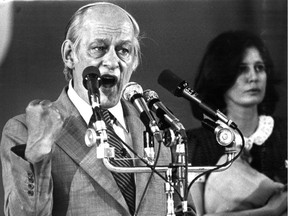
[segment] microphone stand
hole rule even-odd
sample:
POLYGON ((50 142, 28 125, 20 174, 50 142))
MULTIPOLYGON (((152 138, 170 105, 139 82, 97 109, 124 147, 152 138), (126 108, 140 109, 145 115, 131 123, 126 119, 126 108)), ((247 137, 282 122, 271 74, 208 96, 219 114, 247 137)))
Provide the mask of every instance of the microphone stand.
MULTIPOLYGON (((182 202, 182 206, 183 212, 187 212, 188 207, 187 202, 188 201, 184 199, 187 197, 188 190, 187 192, 188 182, 188 167, 186 146, 187 144, 187 139, 186 134, 184 129, 177 131, 169 130, 165 137, 166 143, 166 147, 168 144, 171 148, 171 150, 174 154, 175 157, 172 157, 172 160, 176 160, 177 161, 171 163, 170 166, 177 171, 173 172, 172 173, 172 178, 174 181, 175 186, 178 186, 180 193, 179 191, 180 197, 184 198, 183 199, 182 202), (167 140, 171 141, 169 145, 167 142, 167 140), (175 154, 173 151, 173 148, 175 148, 175 154)), ((167 174, 168 178, 169 180, 169 175, 167 174)), ((183 128, 183 126, 180 127, 183 128)))
POLYGON ((154 162, 155 157, 154 144, 154 136, 147 130, 143 132, 144 142, 144 160, 146 160, 149 165, 153 166, 155 161, 154 162))
POLYGON ((156 130, 158 128, 156 121, 150 121, 150 130, 148 133, 148 128, 144 133, 144 159, 135 153, 133 149, 126 145, 127 148, 141 159, 147 166, 129 167, 116 167, 110 163, 110 158, 115 158, 115 148, 109 146, 106 125, 101 115, 100 108, 100 98, 97 97, 88 90, 89 98, 95 121, 92 128, 88 128, 85 135, 85 141, 88 147, 96 144, 97 158, 103 160, 103 163, 107 169, 113 172, 126 173, 149 173, 154 172, 163 178, 159 173, 164 172, 166 173, 166 177, 164 186, 167 199, 167 216, 175 216, 174 202, 173 198, 175 186, 179 186, 180 192, 179 194, 182 201, 182 210, 185 215, 188 210, 187 198, 188 192, 188 173, 202 173, 212 171, 222 171, 227 169, 232 163, 235 156, 236 150, 233 145, 226 153, 227 157, 226 164, 220 167, 216 166, 188 166, 187 157, 187 138, 183 125, 179 122, 179 127, 174 128, 174 130, 168 130, 168 133, 165 133, 166 137, 163 139, 160 131, 156 130), (176 148, 171 160, 177 159, 175 161, 166 166, 158 166, 155 164, 154 141, 154 137, 160 146, 162 143, 167 147, 176 148), (176 172, 172 171, 176 168, 176 172))
MULTIPOLYGON (((187 187, 188 181, 188 173, 198 173, 202 174, 211 171, 220 172, 225 170, 231 166, 235 158, 237 152, 235 142, 231 146, 227 146, 225 152, 226 158, 226 162, 219 166, 195 166, 187 165, 186 150, 186 140, 187 142, 185 131, 183 132, 176 131, 176 136, 172 130, 170 130, 163 142, 166 147, 170 147, 173 146, 177 148, 174 154, 176 161, 175 163, 172 163, 166 166, 156 166, 158 165, 150 166, 154 162, 150 160, 152 157, 148 160, 142 159, 147 166, 129 167, 116 167, 110 163, 110 155, 104 156, 103 163, 107 169, 113 172, 126 173, 149 173, 154 172, 159 175, 160 172, 166 174, 166 181, 164 185, 167 201, 167 216, 175 216, 174 203, 173 197, 174 193, 175 186, 179 186, 182 199, 182 207, 184 215, 188 210, 187 197, 189 187, 187 187), (176 168, 176 172, 172 171, 176 168), (173 175, 174 172, 177 175, 173 175)), ((198 177, 196 176, 191 182, 195 180, 198 177)), ((147 142, 147 136, 144 141, 147 142)), ((129 150, 133 152, 133 148, 129 150)))
MULTIPOLYGON (((164 184, 167 202, 167 216, 175 216, 174 200, 173 199, 174 192, 174 188, 177 183, 183 188, 185 188, 184 185, 189 182, 187 179, 179 178, 179 180, 175 182, 172 172, 173 167, 169 165, 165 166, 155 166, 152 171, 150 164, 149 165, 147 161, 147 166, 129 167, 118 167, 111 164, 110 161, 109 156, 103 158, 103 163, 106 168, 112 172, 127 173, 149 173, 154 172, 158 174, 161 173, 166 173, 166 181, 164 184)), ((201 174, 213 170, 216 172, 224 171, 232 165, 233 159, 235 158, 236 150, 235 152, 232 147, 230 150, 225 153, 227 157, 226 159, 225 166, 217 167, 219 166, 188 166, 187 173, 199 173, 201 174)), ((182 208, 184 213, 187 212, 187 200, 182 200, 182 208)), ((177 176, 183 171, 183 165, 179 169, 177 176)), ((186 193, 182 190, 182 195, 186 193)))
POLYGON ((115 156, 115 152, 114 147, 110 147, 108 143, 108 138, 106 125, 101 116, 101 114, 100 109, 93 109, 92 108, 95 121, 92 124, 93 127, 86 130, 85 137, 85 142, 88 147, 90 147, 94 145, 96 145, 96 154, 98 159, 101 159, 106 157, 110 158, 114 158, 115 156))
POLYGON ((83 80, 83 84, 85 81, 85 89, 87 86, 89 102, 91 106, 92 110, 92 118, 91 116, 92 124, 92 128, 90 127, 86 130, 85 137, 85 142, 88 147, 90 147, 94 145, 96 145, 96 154, 98 159, 106 157, 113 158, 115 157, 115 152, 114 147, 110 147, 108 143, 107 127, 103 119, 102 114, 100 108, 100 94, 99 89, 101 81, 99 77, 92 73, 93 74, 89 73, 91 74, 92 78, 88 76, 83 80))
POLYGON ((167 216, 173 216, 177 215, 175 213, 174 201, 173 197, 174 193, 174 184, 172 174, 172 168, 169 168, 166 172, 166 174, 167 182, 163 183, 165 184, 165 190, 167 202, 167 216))

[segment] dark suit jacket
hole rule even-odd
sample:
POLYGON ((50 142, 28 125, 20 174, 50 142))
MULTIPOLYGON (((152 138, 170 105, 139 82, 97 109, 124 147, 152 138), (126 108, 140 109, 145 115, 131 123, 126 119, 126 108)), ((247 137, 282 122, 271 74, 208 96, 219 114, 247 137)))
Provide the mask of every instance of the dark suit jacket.
MULTIPOLYGON (((102 160, 96 158, 96 147, 86 147, 84 140, 84 136, 87 126, 77 110, 67 96, 66 89, 64 89, 59 98, 54 103, 60 111, 65 117, 64 125, 60 134, 55 143, 55 149, 47 158, 33 166, 23 159, 27 138, 27 129, 25 119, 25 114, 17 116, 9 120, 4 128, 1 143, 1 156, 3 172, 3 182, 5 194, 5 214, 14 216, 27 215, 55 215, 59 216, 70 215, 106 215, 129 215, 129 211, 126 203, 111 173, 103 164, 102 160)), ((166 215, 166 197, 164 189, 164 182, 159 176, 154 174, 150 183, 146 194, 140 207, 139 215, 166 215)), ((144 127, 138 116, 137 112, 131 104, 124 102, 123 106, 125 118, 133 139, 133 147, 139 155, 143 155, 143 135, 144 127)), ((140 173, 136 175, 136 207, 137 207, 149 177, 150 173, 140 173)), ((159 165, 168 165, 170 162, 170 151, 167 147, 162 147, 159 161, 159 165)), ((138 160, 136 165, 142 165, 138 160)))

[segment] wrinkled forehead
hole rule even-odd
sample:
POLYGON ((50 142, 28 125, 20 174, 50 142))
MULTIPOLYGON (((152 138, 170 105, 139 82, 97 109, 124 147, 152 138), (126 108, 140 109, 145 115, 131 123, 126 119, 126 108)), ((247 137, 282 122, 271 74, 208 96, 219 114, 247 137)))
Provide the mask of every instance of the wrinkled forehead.
POLYGON ((115 5, 109 4, 96 4, 87 9, 87 10, 83 18, 83 28, 88 27, 91 23, 98 26, 104 26, 108 29, 114 30, 119 29, 126 33, 132 33, 133 31, 133 25, 131 20, 125 11, 121 8, 115 5))

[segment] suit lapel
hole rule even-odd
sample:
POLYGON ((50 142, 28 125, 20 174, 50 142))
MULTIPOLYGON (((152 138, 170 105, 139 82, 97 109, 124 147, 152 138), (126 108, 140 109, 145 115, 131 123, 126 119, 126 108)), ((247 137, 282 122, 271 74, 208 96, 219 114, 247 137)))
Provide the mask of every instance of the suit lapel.
MULTIPOLYGON (((125 117, 130 133, 131 131, 132 137, 133 148, 139 155, 143 156, 144 150, 144 144, 143 133, 146 129, 139 117, 137 110, 133 106, 133 105, 125 101, 126 103, 122 102, 125 117)), ((136 173, 136 208, 138 207, 140 200, 151 173, 136 173)), ((157 196, 156 193, 159 194, 159 190, 164 190, 164 181, 155 179, 157 174, 154 174, 150 183, 146 196, 157 196), (158 181, 156 185, 155 181, 158 181)), ((170 153, 170 149, 165 147, 162 144, 159 159, 157 165, 163 165, 167 166, 171 163, 171 158, 169 157, 170 153)), ((141 160, 137 160, 134 166, 147 166, 141 160)), ((155 153, 156 155, 159 148, 159 143, 155 142, 155 153)), ((165 173, 160 173, 164 176, 165 176, 165 173)), ((158 179, 160 178, 157 176, 158 179)))
MULTIPOLYGON (((143 130, 145 132, 145 128, 141 120, 140 120, 138 112, 135 109, 130 103, 124 102, 122 100, 123 111, 124 109, 124 114, 129 131, 131 133, 132 139, 133 149, 141 156, 143 156, 144 150, 143 130)), ((147 182, 150 175, 150 173, 137 173, 135 174, 136 178, 136 208, 138 207, 140 200, 145 188, 147 182)), ((147 166, 141 161, 136 159, 135 166, 147 166)))
POLYGON ((84 140, 85 133, 87 129, 87 126, 85 122, 69 99, 66 93, 66 90, 64 89, 59 98, 55 103, 61 113, 65 113, 64 115, 65 120, 63 128, 57 140, 56 139, 56 144, 76 163, 89 175, 102 187, 117 201, 129 212, 128 208, 123 196, 118 187, 111 173, 104 165, 101 159, 97 159, 96 152, 96 146, 91 147, 87 147, 84 140))
POLYGON ((122 103, 122 105, 124 113, 124 117, 126 121, 128 129, 131 135, 132 141, 132 146, 134 150, 138 153, 142 153, 143 151, 143 132, 145 129, 145 128, 140 119, 139 116, 138 112, 135 109, 131 104, 123 100, 122 103))

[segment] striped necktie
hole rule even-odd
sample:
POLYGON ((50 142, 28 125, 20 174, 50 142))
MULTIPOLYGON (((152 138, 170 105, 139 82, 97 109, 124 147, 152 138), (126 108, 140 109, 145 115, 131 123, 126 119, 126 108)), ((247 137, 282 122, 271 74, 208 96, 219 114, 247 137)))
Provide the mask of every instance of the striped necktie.
MULTIPOLYGON (((124 150, 125 154, 122 153, 124 148, 121 143, 122 141, 115 132, 112 125, 111 118, 114 117, 108 110, 102 110, 103 117, 106 124, 108 137, 108 141, 109 145, 115 147, 115 161, 114 159, 110 160, 110 163, 115 166, 122 167, 132 167, 133 163, 129 154, 125 152, 124 150)), ((129 208, 130 214, 133 215, 135 211, 135 187, 134 174, 132 173, 122 173, 112 172, 112 174, 126 201, 129 208)))

